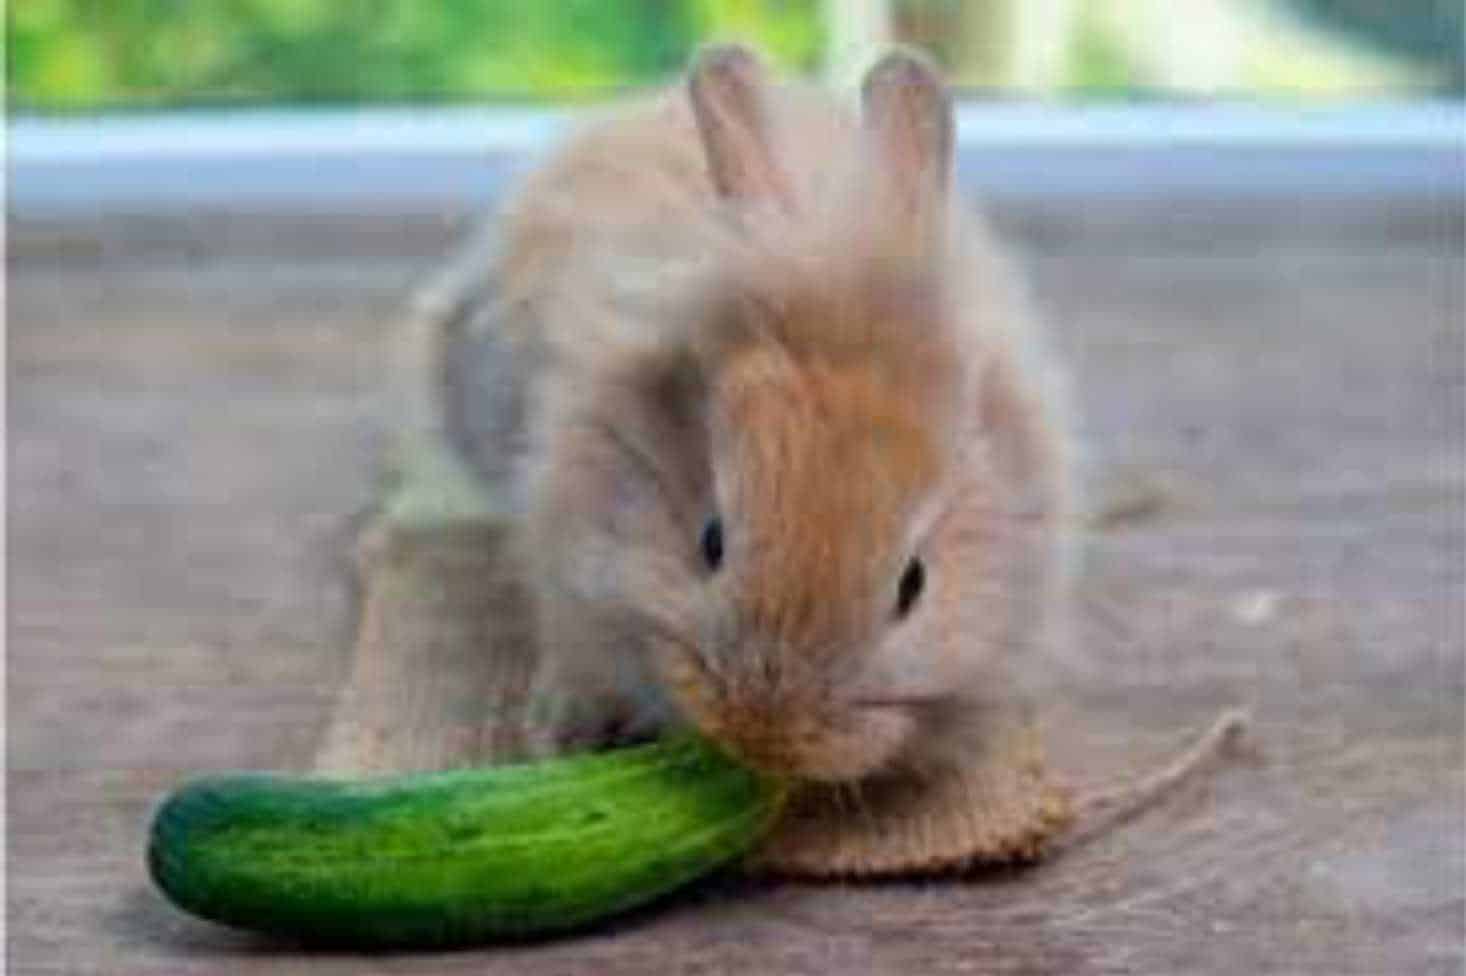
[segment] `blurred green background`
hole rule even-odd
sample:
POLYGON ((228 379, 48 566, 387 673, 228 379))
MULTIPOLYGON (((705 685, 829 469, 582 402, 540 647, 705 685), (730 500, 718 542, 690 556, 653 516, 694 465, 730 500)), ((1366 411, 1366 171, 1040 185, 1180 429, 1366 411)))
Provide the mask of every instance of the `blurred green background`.
POLYGON ((755 42, 787 68, 811 74, 826 71, 878 24, 881 36, 923 45, 944 62, 960 85, 1033 94, 1128 96, 1177 93, 1307 98, 1458 94, 1463 91, 1462 0, 760 0, 13 0, 8 4, 7 91, 13 110, 53 111, 219 104, 585 99, 658 80, 678 69, 699 40, 735 36, 755 42))

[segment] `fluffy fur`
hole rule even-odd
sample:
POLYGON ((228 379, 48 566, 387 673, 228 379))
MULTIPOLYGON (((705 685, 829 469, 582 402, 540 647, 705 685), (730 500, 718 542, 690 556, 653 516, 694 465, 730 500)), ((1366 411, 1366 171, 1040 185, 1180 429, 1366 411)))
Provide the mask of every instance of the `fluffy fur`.
MULTIPOLYGON (((925 60, 897 51, 868 74, 858 113, 817 91, 769 82, 754 55, 736 46, 704 51, 682 87, 589 126, 526 182, 505 222, 501 328, 531 375, 523 542, 537 614, 541 660, 533 694, 541 749, 553 751, 650 735, 669 722, 690 721, 748 761, 808 783, 812 808, 822 791, 862 790, 908 813, 928 783, 936 794, 962 794, 952 783, 998 781, 962 772, 1004 740, 1022 741, 1023 801, 979 825, 988 853, 1023 855, 1063 817, 1035 769, 1021 675, 1063 619, 1062 554, 1068 523, 1068 458, 1055 388, 1009 273, 979 223, 960 214, 951 194, 952 114, 945 88, 925 60), (926 590, 903 619, 896 612, 899 579, 912 558, 925 564, 926 590), (722 522, 726 555, 716 571, 705 564, 698 539, 713 516, 722 522)), ((839 871, 907 867, 932 819, 908 816, 872 834, 866 809, 860 853, 842 853, 839 871)), ((930 863, 957 863, 974 852, 952 839, 930 863)), ((810 859, 791 853, 782 864, 800 870, 810 859)))

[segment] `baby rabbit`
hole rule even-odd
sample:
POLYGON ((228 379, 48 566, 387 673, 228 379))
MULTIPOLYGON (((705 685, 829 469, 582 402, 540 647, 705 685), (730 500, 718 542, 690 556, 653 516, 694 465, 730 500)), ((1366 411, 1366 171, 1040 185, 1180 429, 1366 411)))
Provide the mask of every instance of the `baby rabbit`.
POLYGON ((540 662, 533 690, 538 749, 551 752, 645 738, 672 724, 691 724, 746 762, 801 784, 787 824, 765 850, 765 867, 805 874, 865 874, 1029 855, 1065 815, 1063 794, 1043 780, 1022 677, 1062 623, 1069 515, 1068 458, 1058 393, 1007 269, 980 225, 960 212, 953 195, 953 106, 938 73, 918 54, 891 52, 865 76, 858 114, 814 89, 772 82, 747 48, 716 45, 697 55, 684 86, 588 127, 526 182, 504 220, 497 329, 527 385, 521 538, 539 632, 540 662))

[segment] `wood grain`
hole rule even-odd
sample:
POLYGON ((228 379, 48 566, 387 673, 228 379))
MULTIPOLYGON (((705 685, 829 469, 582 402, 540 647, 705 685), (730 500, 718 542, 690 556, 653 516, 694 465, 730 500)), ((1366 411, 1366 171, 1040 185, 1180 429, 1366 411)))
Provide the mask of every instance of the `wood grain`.
POLYGON ((1048 679, 1051 760, 1080 785, 1155 766, 1229 705, 1253 708, 1257 751, 1132 822, 1039 868, 964 881, 844 886, 719 882, 581 939, 442 955, 367 957, 300 952, 181 917, 148 888, 141 862, 142 831, 157 796, 190 772, 232 767, 306 768, 328 723, 356 615, 351 540, 378 492, 385 433, 396 409, 386 381, 390 322, 432 258, 293 259, 30 260, 10 268, 9 971, 28 974, 413 973, 1456 973, 1466 959, 1462 614, 1466 377, 1460 235, 1385 234, 1386 213, 1367 235, 1290 234, 1269 219, 1252 238, 1236 230, 1222 243, 1174 251, 1130 232, 1121 245, 1048 239, 1032 262, 1037 290, 1076 372, 1087 434, 1102 482, 1122 482, 1126 517, 1104 522, 1091 548, 1080 639, 1048 679))

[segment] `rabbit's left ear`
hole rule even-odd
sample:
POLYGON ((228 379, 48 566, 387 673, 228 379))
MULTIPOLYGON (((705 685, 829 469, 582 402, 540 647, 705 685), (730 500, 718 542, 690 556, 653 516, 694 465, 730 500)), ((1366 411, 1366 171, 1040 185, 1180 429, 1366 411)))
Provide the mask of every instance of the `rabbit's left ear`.
POLYGON ((725 199, 770 205, 792 212, 794 204, 790 180, 775 157, 765 103, 769 83, 761 60, 749 49, 736 43, 705 46, 697 55, 689 72, 688 84, 691 103, 715 190, 725 199))
POLYGON ((898 212, 889 216, 914 218, 919 226, 927 226, 930 220, 942 212, 948 200, 953 160, 954 128, 952 101, 938 68, 924 55, 902 48, 886 55, 867 72, 861 91, 864 127, 874 152, 878 183, 898 212))

